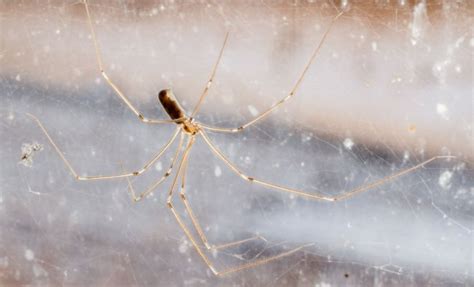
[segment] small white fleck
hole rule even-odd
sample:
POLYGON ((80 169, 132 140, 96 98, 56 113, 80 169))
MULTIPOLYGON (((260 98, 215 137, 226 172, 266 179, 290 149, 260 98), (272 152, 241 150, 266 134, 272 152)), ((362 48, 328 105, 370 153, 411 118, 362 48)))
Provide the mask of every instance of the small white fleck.
POLYGON ((301 162, 301 167, 304 167, 305 166, 305 162, 301 162))
POLYGON ((373 41, 371 44, 372 48, 373 51, 377 51, 377 42, 373 41))
POLYGON ((473 47, 474 47, 474 37, 470 39, 470 46, 473 47))
POLYGON ((408 159, 409 161, 410 156, 410 152, 406 150, 405 152, 404 150, 403 159, 405 163, 408 159))
POLYGON ((254 106, 250 105, 249 104, 248 109, 252 116, 256 116, 258 115, 258 111, 254 106))
POLYGON ((329 283, 322 282, 320 283, 315 284, 315 287, 331 287, 331 284, 329 283))
POLYGON ((451 181, 453 173, 453 172, 448 171, 444 171, 440 176, 438 180, 439 185, 445 190, 450 188, 451 186, 451 181))
POLYGON ((183 240, 181 244, 180 244, 178 248, 180 253, 182 253, 182 254, 187 252, 188 248, 188 245, 186 240, 183 240))
POLYGON ((16 81, 21 81, 21 75, 19 74, 17 74, 15 78, 16 81))
POLYGON ((461 73, 462 71, 461 65, 457 64, 455 67, 455 71, 458 73, 461 73))
POLYGON ((214 173, 216 177, 220 177, 222 174, 221 168, 218 166, 216 166, 214 172, 214 173))
POLYGON ((61 32, 61 30, 60 29, 56 29, 55 33, 59 35, 61 32))
POLYGON ((95 82, 98 86, 101 82, 101 78, 97 77, 95 80, 95 82))
POLYGON ((25 252, 24 257, 25 255, 26 260, 31 261, 33 260, 35 256, 33 251, 29 249, 26 249, 25 252))
POLYGON ((156 163, 155 168, 157 171, 161 171, 163 169, 161 161, 160 161, 156 163))
POLYGON ((446 105, 439 103, 438 103, 436 107, 436 110, 437 112, 443 119, 448 120, 449 118, 447 114, 448 113, 448 109, 446 105))
POLYGON ((346 138, 343 143, 345 148, 348 150, 352 150, 352 148, 354 145, 354 143, 352 139, 350 138, 346 138))

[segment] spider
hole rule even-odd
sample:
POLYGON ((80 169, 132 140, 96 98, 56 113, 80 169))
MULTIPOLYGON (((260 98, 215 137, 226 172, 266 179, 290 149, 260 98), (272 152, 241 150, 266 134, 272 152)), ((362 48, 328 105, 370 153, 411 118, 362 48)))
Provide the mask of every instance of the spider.
POLYGON ((179 225, 199 255, 211 271, 216 275, 220 276, 262 265, 297 252, 309 245, 303 245, 271 257, 256 260, 223 270, 219 270, 210 259, 205 250, 215 250, 233 246, 257 239, 266 240, 262 237, 258 236, 217 246, 210 244, 197 219, 186 196, 185 185, 188 158, 197 137, 201 137, 216 157, 224 162, 229 169, 244 180, 250 183, 264 186, 269 189, 285 192, 302 197, 315 200, 333 202, 351 197, 357 194, 367 191, 422 167, 435 160, 443 158, 451 158, 451 156, 435 156, 412 167, 403 170, 352 190, 333 196, 307 192, 264 181, 248 175, 227 158, 225 154, 212 142, 207 132, 228 133, 240 133, 268 116, 289 100, 294 97, 308 70, 314 61, 332 27, 343 12, 334 17, 310 56, 299 77, 287 96, 280 100, 248 122, 235 128, 229 128, 215 127, 196 121, 195 118, 211 86, 229 37, 229 33, 227 32, 216 61, 213 67, 206 85, 191 113, 186 113, 179 103, 171 89, 166 89, 159 92, 158 99, 169 119, 152 119, 144 116, 122 92, 105 71, 96 34, 87 0, 83 1, 87 16, 87 20, 95 50, 96 61, 101 75, 119 98, 137 117, 140 122, 147 124, 175 124, 176 128, 173 134, 164 146, 138 170, 111 175, 81 176, 72 166, 39 119, 33 115, 29 114, 36 122, 50 143, 76 180, 82 181, 103 180, 126 178, 128 183, 128 188, 133 202, 138 202, 150 194, 173 173, 173 168, 177 165, 167 197, 167 205, 179 225), (179 136, 179 141, 177 149, 165 174, 143 191, 137 195, 129 178, 141 175, 155 163, 170 147, 179 136), (173 200, 173 195, 179 179, 181 183, 180 196, 186 211, 189 215, 193 226, 199 237, 195 237, 175 208, 173 200), (198 239, 202 241, 204 247, 198 243, 198 239))

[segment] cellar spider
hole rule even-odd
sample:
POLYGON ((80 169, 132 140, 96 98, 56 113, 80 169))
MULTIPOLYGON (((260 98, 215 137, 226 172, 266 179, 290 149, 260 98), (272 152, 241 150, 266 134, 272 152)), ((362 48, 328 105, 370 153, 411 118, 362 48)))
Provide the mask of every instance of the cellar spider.
POLYGON ((206 85, 191 113, 187 114, 178 102, 171 89, 166 89, 159 92, 158 97, 160 103, 170 119, 152 119, 144 116, 129 100, 112 80, 105 71, 97 38, 88 3, 83 0, 94 47, 98 67, 102 76, 115 93, 142 123, 149 124, 177 124, 175 131, 165 145, 149 160, 138 170, 111 175, 81 176, 73 167, 38 118, 30 114, 27 114, 34 119, 50 143, 76 180, 83 181, 126 178, 132 201, 137 202, 143 199, 152 192, 172 174, 173 168, 177 166, 167 198, 167 205, 182 230, 204 262, 215 275, 224 275, 255 267, 289 255, 301 250, 308 245, 303 245, 271 257, 257 260, 219 271, 204 250, 216 250, 238 245, 256 239, 265 240, 262 236, 257 236, 217 246, 210 244, 197 218, 194 213, 186 196, 185 183, 189 155, 197 137, 201 137, 216 157, 223 161, 230 170, 247 182, 260 185, 273 190, 277 190, 314 200, 333 202, 351 197, 357 194, 367 191, 418 169, 435 160, 443 158, 451 158, 451 156, 435 156, 416 165, 349 191, 333 196, 307 192, 271 183, 248 175, 227 158, 224 154, 211 140, 206 132, 239 133, 267 117, 295 95, 307 72, 317 55, 336 20, 341 16, 342 12, 334 17, 310 56, 299 77, 287 96, 280 100, 248 122, 236 128, 224 128, 210 126, 196 121, 195 117, 210 89, 230 34, 226 34, 221 48, 206 85), (141 193, 136 193, 129 178, 141 175, 146 171, 168 150, 179 136, 179 143, 166 173, 141 193), (189 215, 193 226, 204 246, 198 243, 198 239, 191 233, 191 229, 186 226, 183 219, 174 208, 173 194, 180 179, 180 197, 186 211, 189 215))

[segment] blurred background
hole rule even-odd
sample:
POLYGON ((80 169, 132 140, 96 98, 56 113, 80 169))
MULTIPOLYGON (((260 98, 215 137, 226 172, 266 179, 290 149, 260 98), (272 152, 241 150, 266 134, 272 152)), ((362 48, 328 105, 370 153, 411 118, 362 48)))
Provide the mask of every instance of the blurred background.
MULTIPOLYGON (((125 180, 76 182, 37 126, 25 113, 31 113, 40 118, 76 170, 82 175, 113 174, 140 167, 170 139, 174 125, 142 125, 100 76, 82 1, 0 1, 0 285, 67 286, 467 286, 474 284, 473 249, 474 209, 473 144, 473 1, 312 1, 91 1, 90 6, 107 72, 124 93, 149 118, 166 118, 156 98, 159 90, 171 87, 185 109, 191 111, 208 79, 227 30, 231 34, 209 96, 205 100, 197 120, 214 126, 238 127, 288 94, 333 17, 340 11, 347 11, 335 24, 317 58, 304 79, 295 97, 266 119, 238 134, 208 134, 228 157, 251 176, 293 188, 331 195, 347 191, 438 155, 454 155, 457 159, 439 160, 404 177, 347 200, 335 203, 311 201, 250 184, 235 175, 199 139, 191 154, 187 185, 188 197, 211 243, 218 244, 262 234, 269 242, 255 241, 209 255, 219 270, 274 255, 308 242, 315 245, 275 262, 218 279, 201 260, 165 205, 170 180, 139 204, 130 201, 125 180)), ((136 190, 144 190, 165 172, 177 144, 149 171, 133 180, 136 190)), ((177 197, 178 211, 190 222, 177 197)))

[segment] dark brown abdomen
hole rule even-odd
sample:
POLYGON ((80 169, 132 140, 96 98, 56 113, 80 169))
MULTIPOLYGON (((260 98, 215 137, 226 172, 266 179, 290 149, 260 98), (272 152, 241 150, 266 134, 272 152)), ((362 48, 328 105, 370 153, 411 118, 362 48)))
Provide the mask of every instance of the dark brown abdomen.
POLYGON ((184 118, 185 116, 184 112, 181 106, 180 106, 173 93, 170 89, 168 89, 160 91, 158 98, 164 109, 171 119, 174 120, 181 118, 184 118))

